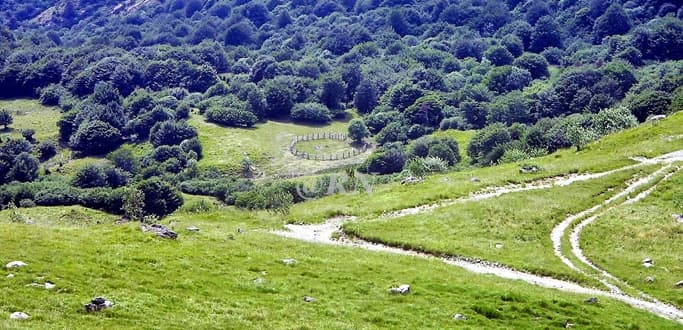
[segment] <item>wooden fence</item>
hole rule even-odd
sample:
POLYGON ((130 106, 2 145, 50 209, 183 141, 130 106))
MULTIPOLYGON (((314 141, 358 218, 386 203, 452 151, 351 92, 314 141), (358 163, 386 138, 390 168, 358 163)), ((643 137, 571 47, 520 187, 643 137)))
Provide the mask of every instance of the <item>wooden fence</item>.
POLYGON ((292 154, 303 159, 321 161, 333 161, 342 160, 354 157, 364 153, 367 151, 367 144, 364 144, 361 149, 352 148, 348 151, 339 152, 331 154, 314 154, 303 152, 296 149, 296 145, 300 142, 305 141, 311 141, 328 139, 342 141, 351 143, 351 141, 345 133, 317 132, 295 137, 290 144, 289 149, 292 154))

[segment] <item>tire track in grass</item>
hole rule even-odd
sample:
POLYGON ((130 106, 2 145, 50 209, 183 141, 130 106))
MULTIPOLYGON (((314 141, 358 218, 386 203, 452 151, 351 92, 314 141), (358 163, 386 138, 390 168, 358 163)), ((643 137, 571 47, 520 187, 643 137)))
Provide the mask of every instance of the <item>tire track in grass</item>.
MULTIPOLYGON (((645 295, 645 298, 634 297, 624 293, 616 286, 605 280, 601 281, 611 290, 607 291, 585 287, 577 283, 520 271, 497 263, 462 257, 438 255, 366 241, 356 237, 352 238, 346 237, 342 228, 345 223, 355 221, 356 217, 342 217, 330 218, 322 224, 306 225, 286 224, 287 230, 271 232, 283 237, 314 243, 353 247, 374 251, 430 259, 437 259, 447 264, 459 267, 472 273, 492 275, 511 280, 520 280, 533 285, 572 293, 606 297, 623 302, 631 306, 683 324, 683 311, 672 305, 661 302, 645 295)), ((599 217, 595 213, 605 206, 625 197, 670 168, 672 163, 683 160, 683 150, 650 159, 637 159, 640 163, 609 171, 592 174, 573 175, 556 177, 525 184, 517 184, 487 189, 472 194, 466 198, 447 200, 431 204, 423 205, 383 214, 380 218, 395 218, 432 211, 438 208, 461 202, 475 201, 493 198, 509 193, 550 188, 556 186, 564 186, 576 182, 595 179, 621 171, 635 168, 648 164, 665 164, 661 169, 631 184, 621 192, 604 202, 578 214, 569 217, 553 229, 551 236, 556 255, 568 266, 578 272, 585 273, 562 254, 562 240, 567 230, 576 221, 584 219, 572 232, 573 239, 576 243, 577 250, 581 251, 578 243, 582 229, 599 217)), ((656 183, 633 199, 637 200, 644 198, 656 188, 656 183)), ((617 278, 594 265, 590 267, 598 270, 606 277, 624 283, 617 278)), ((620 205, 632 202, 627 200, 620 205)), ((575 251, 574 242, 571 251, 575 251)), ((583 259, 591 263, 584 255, 583 259)), ((662 180, 673 174, 669 173, 662 180)))

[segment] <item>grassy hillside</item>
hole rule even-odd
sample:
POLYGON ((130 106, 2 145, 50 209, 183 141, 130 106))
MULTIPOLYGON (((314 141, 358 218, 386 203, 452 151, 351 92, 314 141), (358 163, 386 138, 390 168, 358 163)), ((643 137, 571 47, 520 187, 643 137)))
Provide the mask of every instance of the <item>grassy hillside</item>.
POLYGON ((264 217, 253 218, 243 213, 225 211, 220 213, 192 214, 176 214, 168 220, 181 233, 178 241, 165 241, 140 232, 136 224, 77 227, 53 227, 0 223, 0 236, 3 240, 0 261, 22 260, 30 264, 25 268, 3 272, 0 288, 6 295, 0 303, 0 315, 20 310, 33 315, 31 320, 20 323, 1 318, 1 328, 109 328, 126 329, 154 328, 162 325, 166 328, 297 328, 301 329, 396 328, 447 328, 459 325, 452 317, 460 312, 470 318, 462 324, 468 327, 493 329, 562 327, 568 320, 583 328, 644 328, 675 329, 678 325, 646 313, 634 313, 630 306, 603 299, 598 305, 587 305, 582 302, 587 297, 541 289, 517 282, 470 274, 439 262, 406 257, 398 257, 352 249, 317 246, 275 237, 257 230, 278 227, 277 222, 264 217), (116 306, 99 314, 81 313, 83 304, 100 295, 115 302, 116 306), (411 284, 412 294, 405 296, 390 295, 387 288, 403 283, 411 284), (58 286, 50 291, 25 285, 46 281, 54 282, 58 286), (202 231, 193 234, 185 232, 183 227, 197 225, 202 231), (284 258, 294 258, 298 263, 288 267, 281 262, 284 258), (316 298, 317 302, 307 303, 302 298, 307 295, 316 298), (244 234, 236 233, 238 227, 248 231, 244 234), (4 278, 7 273, 16 274, 14 278, 4 278))
POLYGON ((214 167, 224 172, 231 173, 240 173, 243 159, 247 157, 256 164, 259 170, 268 176, 277 174, 286 175, 308 174, 347 163, 351 162, 360 163, 366 156, 361 155, 345 161, 322 162, 297 158, 289 150, 290 143, 298 136, 319 133, 347 133, 347 121, 335 121, 328 125, 314 126, 301 125, 288 122, 269 121, 265 123, 259 123, 252 129, 225 127, 204 121, 204 118, 198 115, 193 115, 189 122, 198 129, 199 137, 203 147, 204 158, 200 160, 199 165, 203 168, 214 167))
POLYGON ((651 196, 639 202, 614 209, 601 217, 592 225, 587 228, 581 242, 589 257, 600 266, 627 281, 640 290, 683 307, 683 296, 680 290, 675 288, 674 284, 683 279, 683 258, 680 253, 683 249, 683 243, 680 238, 683 233, 683 224, 672 216, 683 213, 681 202, 683 194, 683 174, 678 173, 655 190, 651 196), (645 268, 641 262, 646 258, 653 258, 655 267, 645 268), (652 277, 654 281, 650 283, 646 282, 646 277, 652 277))
POLYGON ((599 172, 619 168, 636 162, 629 158, 639 156, 650 157, 677 150, 683 149, 683 113, 679 112, 658 123, 646 123, 632 129, 606 137, 589 145, 579 153, 574 149, 566 149, 547 156, 532 160, 531 163, 538 165, 542 170, 534 174, 520 174, 519 169, 522 162, 432 176, 415 185, 392 184, 373 187, 371 198, 366 194, 334 195, 294 206, 288 218, 289 222, 319 222, 331 216, 340 214, 361 216, 378 215, 384 212, 431 203, 438 200, 465 196, 486 186, 499 186, 511 182, 527 182, 547 177, 570 173, 599 172), (478 178, 480 182, 471 182, 472 177, 478 178))
POLYGON ((368 240, 386 243, 393 246, 403 246, 413 249, 428 251, 437 255, 442 254, 465 256, 499 262, 516 268, 560 278, 564 277, 575 278, 577 274, 566 266, 554 255, 550 235, 552 228, 569 214, 575 214, 602 202, 624 188, 625 182, 653 171, 654 167, 622 171, 600 179, 574 183, 568 186, 512 193, 486 200, 459 203, 431 211, 394 219, 380 219, 355 222, 345 227, 349 233, 368 240), (502 244, 502 248, 496 248, 496 244, 502 244))
POLYGON ((13 122, 7 130, 0 131, 3 136, 9 136, 17 138, 21 138, 21 131, 27 129, 33 129, 35 132, 34 138, 39 141, 50 140, 58 140, 58 128, 57 123, 61 116, 60 109, 53 107, 45 107, 35 100, 20 99, 14 100, 0 100, 0 109, 5 109, 9 110, 13 117, 13 122))

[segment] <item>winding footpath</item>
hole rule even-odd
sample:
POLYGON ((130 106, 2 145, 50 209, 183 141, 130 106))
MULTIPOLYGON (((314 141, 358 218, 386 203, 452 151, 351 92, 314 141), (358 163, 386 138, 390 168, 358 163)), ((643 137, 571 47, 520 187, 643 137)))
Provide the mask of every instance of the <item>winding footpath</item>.
POLYGON ((602 209, 609 210, 612 203, 623 198, 627 200, 614 207, 634 202, 646 197, 655 189, 657 184, 675 173, 671 171, 672 163, 683 160, 683 150, 651 159, 635 159, 640 163, 601 173, 562 176, 519 185, 518 184, 486 189, 472 194, 466 198, 453 199, 383 214, 381 218, 395 218, 427 212, 457 203, 477 201, 497 197, 505 194, 540 189, 546 189, 556 186, 565 186, 575 182, 596 179, 610 174, 648 164, 663 164, 662 168, 630 184, 622 191, 604 202, 578 214, 570 216, 552 230, 551 237, 555 253, 562 262, 575 271, 591 276, 576 265, 563 253, 562 240, 567 235, 567 231, 574 225, 569 238, 572 253, 575 258, 601 275, 600 281, 608 287, 610 291, 585 287, 576 283, 516 270, 510 267, 496 263, 461 257, 442 256, 370 242, 355 237, 351 238, 345 235, 342 228, 345 223, 355 221, 357 217, 334 217, 321 224, 305 225, 286 225, 286 230, 272 232, 276 235, 313 243, 353 247, 368 250, 429 259, 437 259, 447 264, 459 267, 472 273, 493 275, 510 280, 520 280, 533 285, 572 293, 611 298, 671 320, 683 324, 683 311, 672 305, 661 302, 642 293, 637 298, 622 292, 619 285, 633 289, 624 282, 593 264, 584 254, 579 245, 581 230, 598 219, 602 209), (633 193, 648 184, 653 185, 632 199, 627 198, 633 193))

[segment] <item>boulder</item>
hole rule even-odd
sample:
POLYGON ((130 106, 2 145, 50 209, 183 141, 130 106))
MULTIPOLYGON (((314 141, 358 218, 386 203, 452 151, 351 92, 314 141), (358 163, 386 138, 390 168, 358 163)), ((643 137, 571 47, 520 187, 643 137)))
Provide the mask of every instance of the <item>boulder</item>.
POLYGON ((189 227, 187 227, 186 230, 192 232, 199 232, 200 230, 200 228, 193 226, 189 227))
POLYGON ((401 285, 398 287, 390 288, 390 292, 394 294, 400 294, 405 295, 409 293, 410 293, 410 285, 404 284, 405 285, 401 285))
POLYGON ((655 282, 655 278, 651 276, 647 276, 644 281, 647 283, 653 283, 655 282))
POLYGON ((681 280, 674 284, 675 287, 679 288, 683 288, 683 280, 681 280))
POLYGON ((524 165, 520 168, 519 173, 524 174, 531 174, 539 172, 539 167, 535 165, 524 165))
POLYGON ((141 230, 144 232, 151 232, 155 234, 157 236, 162 238, 173 239, 177 239, 178 235, 177 233, 171 230, 167 227, 160 224, 144 225, 143 223, 141 226, 141 230))
POLYGON ((92 299, 90 303, 89 303, 84 306, 87 313, 88 312, 97 312, 102 310, 108 308, 112 307, 114 304, 113 302, 109 301, 102 297, 98 297, 93 299, 92 299))
POLYGON ((293 266, 297 264, 297 261, 295 259, 289 258, 284 258, 286 259, 281 259, 281 262, 286 265, 289 266, 293 266))
POLYGON ((15 320, 26 320, 30 319, 30 315, 26 314, 28 313, 20 312, 14 312, 10 315, 10 319, 15 320))
POLYGON ((649 268, 654 266, 653 260, 650 258, 647 258, 643 259, 642 263, 644 267, 649 268))
POLYGON ((6 267, 7 269, 14 268, 24 267, 29 265, 22 261, 13 261, 8 263, 7 262, 6 267))
POLYGON ((309 303, 312 302, 316 302, 317 300, 318 299, 308 296, 304 296, 304 301, 309 303))
POLYGON ((454 320, 460 321, 464 321, 468 319, 465 315, 458 313, 459 314, 455 314, 453 318, 454 318, 454 320))
POLYGON ((591 297, 587 299, 584 302, 584 303, 589 304, 597 304, 598 302, 598 298, 596 297, 591 297))

